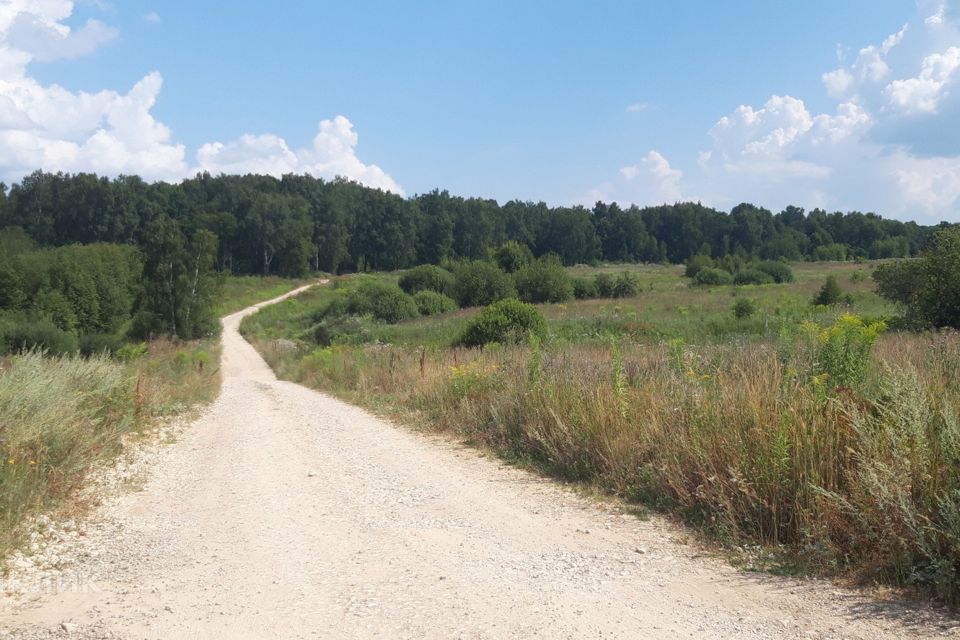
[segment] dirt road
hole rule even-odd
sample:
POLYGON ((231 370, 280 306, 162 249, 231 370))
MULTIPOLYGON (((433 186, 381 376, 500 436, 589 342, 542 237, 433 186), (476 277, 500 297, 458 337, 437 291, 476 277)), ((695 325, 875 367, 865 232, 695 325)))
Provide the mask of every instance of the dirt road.
POLYGON ((48 547, 14 574, 25 594, 0 600, 0 637, 21 638, 530 638, 896 638, 953 635, 956 621, 876 601, 822 582, 800 582, 738 572, 719 560, 697 556, 697 549, 680 541, 683 531, 656 517, 643 522, 445 440, 397 427, 332 398, 277 378, 236 330, 247 310, 224 319, 223 395, 172 444, 156 447, 131 465, 148 472, 136 491, 116 492, 79 527, 54 528, 48 547))

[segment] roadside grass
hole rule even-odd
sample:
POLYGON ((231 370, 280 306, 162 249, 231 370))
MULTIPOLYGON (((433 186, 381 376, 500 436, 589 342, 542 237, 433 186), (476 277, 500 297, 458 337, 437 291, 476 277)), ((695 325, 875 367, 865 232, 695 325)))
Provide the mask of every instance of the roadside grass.
POLYGON ((387 326, 363 320, 364 340, 323 346, 312 343, 306 330, 316 309, 337 293, 325 287, 247 318, 241 328, 280 376, 312 386, 427 428, 447 431, 509 459, 570 481, 589 484, 632 504, 673 514, 760 567, 793 573, 844 575, 920 589, 946 602, 960 599, 960 342, 958 334, 878 333, 883 326, 872 322, 897 311, 872 293, 868 265, 847 264, 795 265, 796 282, 776 286, 690 288, 677 267, 630 266, 647 283, 634 299, 577 301, 541 306, 551 336, 541 344, 471 350, 449 346, 474 309, 387 326), (836 275, 851 301, 835 308, 814 307, 810 301, 828 274, 836 275), (751 318, 736 319, 730 309, 740 295, 754 300, 758 310, 751 318), (277 340, 293 341, 297 348, 279 347, 277 340))
MULTIPOLYGON (((24 522, 41 513, 80 508, 69 500, 95 466, 112 462, 128 443, 149 432, 151 422, 185 414, 216 399, 220 388, 220 341, 215 336, 188 342, 165 338, 121 347, 112 357, 105 352, 85 358, 78 355, 50 356, 35 350, 0 358, 0 559, 16 548, 24 540, 24 522)), ((279 295, 308 281, 273 278, 243 278, 226 278, 219 310, 223 315, 279 295)))
POLYGON ((216 309, 217 316, 222 317, 263 301, 277 297, 299 286, 315 281, 319 277, 295 279, 272 276, 265 277, 259 276, 228 276, 221 279, 220 290, 220 299, 216 309))

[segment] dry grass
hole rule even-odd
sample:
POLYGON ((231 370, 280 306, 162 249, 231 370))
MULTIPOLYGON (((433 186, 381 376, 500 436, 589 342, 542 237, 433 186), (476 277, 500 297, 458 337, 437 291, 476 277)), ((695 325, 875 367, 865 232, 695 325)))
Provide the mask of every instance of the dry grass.
POLYGON ((559 477, 590 483, 617 496, 678 514, 714 538, 731 545, 763 545, 812 572, 848 572, 901 585, 917 585, 951 601, 959 593, 955 570, 960 560, 960 438, 955 407, 960 369, 960 338, 954 335, 885 337, 879 344, 869 378, 856 389, 830 389, 815 380, 817 344, 731 343, 687 347, 680 343, 656 345, 564 345, 557 349, 427 350, 387 346, 322 348, 302 357, 271 351, 267 342, 259 346, 280 376, 332 391, 373 408, 407 412, 420 425, 446 430, 559 477))
POLYGON ((50 357, 34 352, 9 357, 0 362, 0 557, 16 547, 24 533, 20 525, 32 515, 51 509, 73 494, 94 465, 112 460, 122 449, 125 436, 141 431, 152 416, 173 414, 211 400, 219 390, 219 347, 210 342, 180 343, 162 340, 149 343, 144 354, 125 363, 105 356, 86 358, 76 356, 50 357))

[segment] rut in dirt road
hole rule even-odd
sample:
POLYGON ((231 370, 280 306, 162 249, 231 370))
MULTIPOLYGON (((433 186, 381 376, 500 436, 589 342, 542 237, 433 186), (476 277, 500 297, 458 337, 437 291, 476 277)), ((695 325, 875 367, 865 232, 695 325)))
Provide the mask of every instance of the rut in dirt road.
POLYGON ((696 557, 696 549, 675 540, 684 532, 657 517, 644 522, 444 440, 398 428, 359 409, 293 383, 278 381, 257 353, 238 335, 237 326, 250 309, 224 319, 223 391, 218 401, 173 444, 158 449, 142 489, 106 500, 72 544, 64 573, 65 583, 94 584, 97 588, 0 601, 0 637, 175 638, 857 638, 874 639, 952 635, 953 622, 930 611, 913 611, 820 583, 792 581, 741 573, 716 560, 696 557))

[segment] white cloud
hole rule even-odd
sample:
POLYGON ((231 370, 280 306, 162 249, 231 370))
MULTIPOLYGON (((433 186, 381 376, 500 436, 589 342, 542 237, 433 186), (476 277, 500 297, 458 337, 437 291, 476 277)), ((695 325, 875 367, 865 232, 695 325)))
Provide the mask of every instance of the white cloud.
POLYGON ((823 82, 830 96, 837 98, 843 98, 854 84, 854 77, 850 72, 842 68, 838 69, 824 73, 821 77, 823 82))
POLYGON ((633 200, 648 203, 676 202, 683 199, 680 182, 684 173, 672 167, 666 158, 656 150, 651 150, 638 164, 621 168, 618 173, 623 182, 618 189, 609 184, 607 191, 615 189, 617 193, 630 194, 633 200))
POLYGON ((944 212, 955 211, 960 207, 960 158, 939 158, 919 159, 900 154, 894 173, 906 207, 917 206, 928 211, 940 211, 944 212))
POLYGON ((946 94, 946 89, 953 79, 953 75, 960 67, 960 47, 952 46, 942 53, 934 53, 924 58, 920 73, 915 77, 891 82, 886 88, 885 92, 892 105, 908 113, 936 113, 939 102, 946 94))
POLYGON ((647 109, 649 105, 643 102, 639 102, 637 103, 633 103, 627 106, 625 111, 628 113, 636 113, 641 112, 647 109))
MULTIPOLYGON (((839 99, 844 99, 853 95, 861 86, 879 82, 888 76, 891 70, 887 62, 888 54, 902 42, 910 25, 904 25, 900 30, 890 35, 879 45, 869 45, 859 50, 857 57, 849 68, 841 67, 823 74, 821 78, 830 96, 839 99)), ((838 47, 838 58, 841 58, 842 47, 838 47)))
POLYGON ((926 25, 933 26, 938 26, 943 24, 945 19, 946 9, 946 5, 941 4, 933 15, 928 16, 924 21, 926 25))
POLYGON ((144 20, 151 23, 159 23, 162 21, 160 15, 156 11, 152 11, 144 15, 144 20))
POLYGON ((118 34, 117 30, 96 20, 89 20, 79 30, 63 24, 63 20, 69 17, 73 9, 73 2, 61 0, 6 0, 0 9, 0 46, 9 52, 17 52, 22 65, 32 60, 43 61, 77 57, 88 54, 101 45, 115 38, 118 34))
MULTIPOLYGON (((105 90, 94 93, 73 92, 56 85, 44 86, 28 75, 28 64, 85 55, 117 36, 116 30, 93 20, 77 30, 63 23, 72 15, 74 3, 67 0, 0 0, 0 172, 6 179, 17 179, 38 168, 50 171, 94 171, 105 175, 138 174, 147 179, 179 180, 197 169, 186 162, 186 147, 173 141, 170 129, 151 114, 164 82, 159 72, 149 73, 126 94, 105 90)), ((378 166, 361 162, 356 155, 357 136, 350 121, 342 116, 320 122, 320 130, 309 149, 293 151, 284 140, 274 135, 245 135, 232 142, 204 144, 197 152, 198 169, 235 173, 252 172, 276 175, 291 172, 308 172, 320 177, 342 176, 402 194, 400 186, 378 166)), ((144 19, 155 22, 160 19, 157 13, 148 13, 144 19)))
POLYGON ((330 120, 322 120, 311 148, 293 151, 284 139, 273 135, 247 135, 228 143, 210 143, 201 147, 197 154, 198 170, 213 173, 232 173, 236 174, 255 173, 280 176, 286 173, 308 173, 314 176, 331 179, 337 176, 345 176, 372 187, 379 188, 403 195, 404 191, 396 181, 378 166, 363 163, 357 156, 355 150, 358 138, 351 122, 342 115, 330 120))

